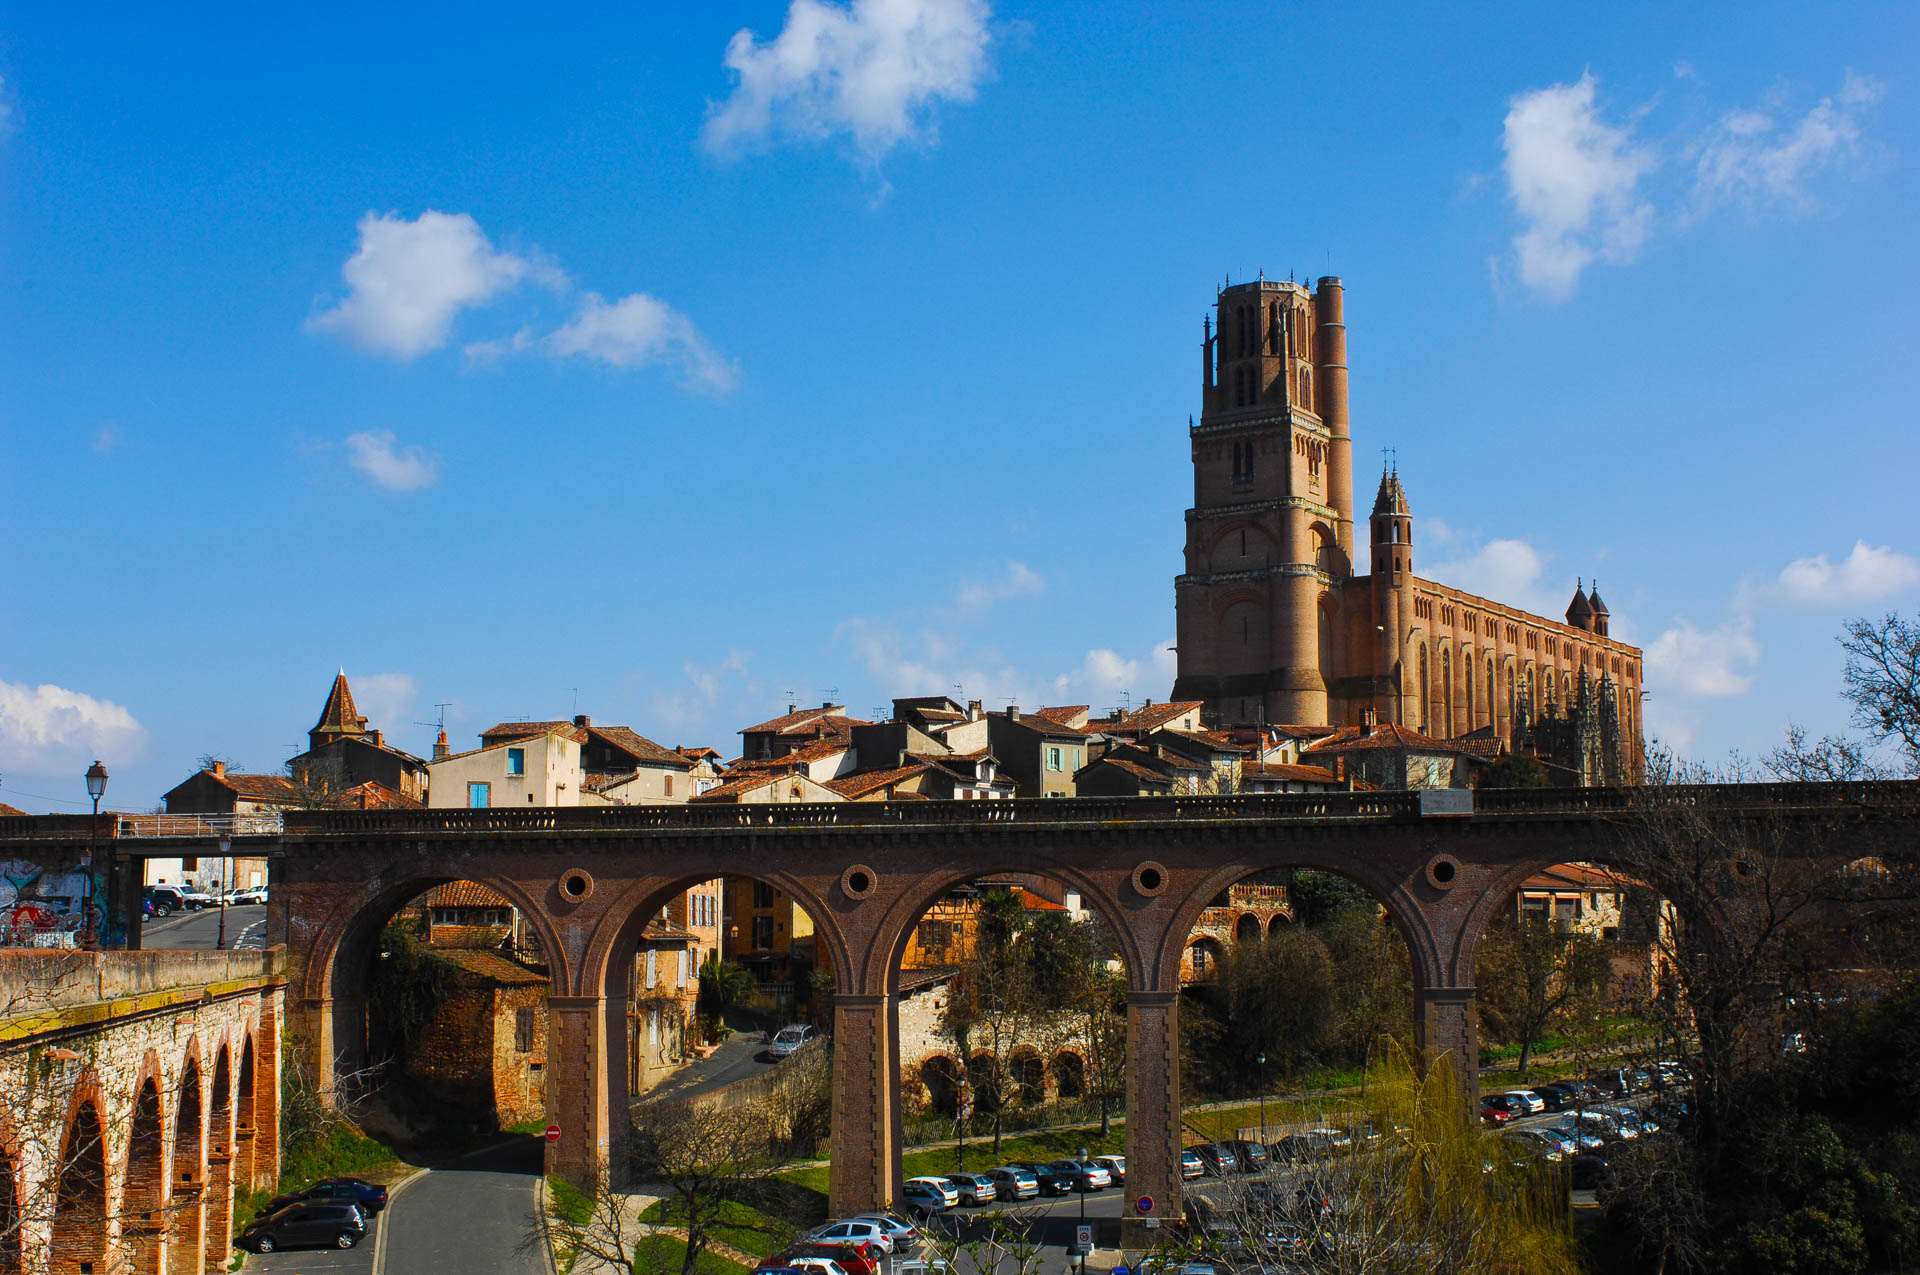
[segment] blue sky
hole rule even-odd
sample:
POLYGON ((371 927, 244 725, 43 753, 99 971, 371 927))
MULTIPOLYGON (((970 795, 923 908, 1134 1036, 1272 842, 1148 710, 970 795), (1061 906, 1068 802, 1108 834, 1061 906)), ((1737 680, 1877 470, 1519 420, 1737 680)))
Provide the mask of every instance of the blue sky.
POLYGON ((1649 724, 1696 756, 1771 747, 1787 721, 1838 729, 1841 620, 1916 606, 1916 313, 1919 17, 1911 5, 1475 8, 860 0, 817 3, 321 12, 0 4, 0 801, 35 810, 77 808, 94 755, 114 772, 110 806, 150 806, 207 751, 272 770, 301 742, 339 665, 379 727, 425 753, 439 702, 457 745, 496 719, 587 712, 662 740, 734 749, 739 726, 830 695, 859 713, 905 693, 1105 706, 1166 696, 1201 319, 1224 277, 1341 274, 1347 287, 1357 488, 1396 447, 1424 575, 1558 613, 1578 576, 1598 576, 1620 632, 1648 647, 1649 724))

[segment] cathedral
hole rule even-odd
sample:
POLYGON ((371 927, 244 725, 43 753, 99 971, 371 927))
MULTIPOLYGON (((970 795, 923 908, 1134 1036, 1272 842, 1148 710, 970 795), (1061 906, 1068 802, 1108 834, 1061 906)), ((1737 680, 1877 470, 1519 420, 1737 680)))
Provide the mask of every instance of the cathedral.
POLYGON ((1184 570, 1175 580, 1178 635, 1175 701, 1201 701, 1206 724, 1218 728, 1262 724, 1398 725, 1435 739, 1475 740, 1548 760, 1572 783, 1616 782, 1641 756, 1641 651, 1608 636, 1609 613, 1596 588, 1578 587, 1562 623, 1416 576, 1411 506, 1395 467, 1384 468, 1368 521, 1367 573, 1358 571, 1343 288, 1339 278, 1325 276, 1316 287, 1264 279, 1223 288, 1203 331, 1202 417, 1190 430, 1195 506, 1188 510, 1184 570))

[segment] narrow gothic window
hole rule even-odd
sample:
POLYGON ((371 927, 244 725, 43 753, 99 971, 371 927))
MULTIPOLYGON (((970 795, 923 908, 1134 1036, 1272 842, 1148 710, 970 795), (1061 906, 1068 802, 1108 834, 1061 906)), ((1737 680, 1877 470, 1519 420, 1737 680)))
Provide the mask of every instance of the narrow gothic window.
POLYGON ((1243 557, 1247 555, 1247 531, 1243 528, 1240 533, 1240 552, 1243 557))
POLYGON ((1242 625, 1243 631, 1243 645, 1250 642, 1250 617, 1244 616, 1242 625))
POLYGON ((1307 368, 1301 367, 1299 374, 1299 397, 1301 406, 1309 410, 1313 410, 1311 383, 1311 374, 1307 368))
POLYGON ((1268 317, 1268 354, 1280 354, 1281 332, 1278 304, 1276 300, 1270 303, 1268 317))

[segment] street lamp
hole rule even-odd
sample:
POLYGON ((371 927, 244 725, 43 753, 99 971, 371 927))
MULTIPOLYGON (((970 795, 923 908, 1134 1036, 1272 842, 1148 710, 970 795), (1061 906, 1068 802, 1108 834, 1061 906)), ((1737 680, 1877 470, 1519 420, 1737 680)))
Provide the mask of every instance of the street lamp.
POLYGON ((1259 1093, 1260 1131, 1258 1140, 1264 1144, 1267 1140, 1267 1132, 1265 1121, 1264 1099, 1265 1095, 1265 1068, 1267 1061, 1267 1056, 1262 1052, 1256 1059, 1259 1070, 1259 1093))
POLYGON ((216 950, 225 950, 225 923, 228 891, 226 887, 230 866, 229 854, 231 845, 230 835, 224 834, 219 838, 220 864, 219 872, 220 888, 220 910, 216 950))
POLYGON ((99 805, 107 786, 108 772, 100 760, 96 759, 85 773, 86 787, 92 801, 92 812, 87 863, 82 885, 82 926, 81 943, 84 948, 95 948, 98 942, 98 929, 95 919, 93 893, 94 868, 97 848, 97 821, 99 805))
MULTIPOLYGON (((1086 1200, 1091 1188, 1091 1181, 1083 1178, 1080 1194, 1080 1222, 1083 1227, 1086 1219, 1086 1200)), ((1078 1148, 1078 1160, 1083 1173, 1089 1171, 1088 1147, 1082 1146, 1078 1148)), ((1079 1255, 1081 1272, 1085 1272, 1087 1254, 1083 1248, 1079 1255)))

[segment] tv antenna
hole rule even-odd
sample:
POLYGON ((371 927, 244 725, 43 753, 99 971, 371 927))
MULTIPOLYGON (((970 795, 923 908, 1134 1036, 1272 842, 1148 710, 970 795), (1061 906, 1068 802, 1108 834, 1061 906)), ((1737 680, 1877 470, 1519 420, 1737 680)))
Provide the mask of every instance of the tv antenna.
POLYGON ((437 710, 437 720, 433 722, 416 721, 412 724, 423 726, 434 726, 438 729, 444 730, 446 709, 451 706, 451 702, 437 702, 435 706, 437 710))

